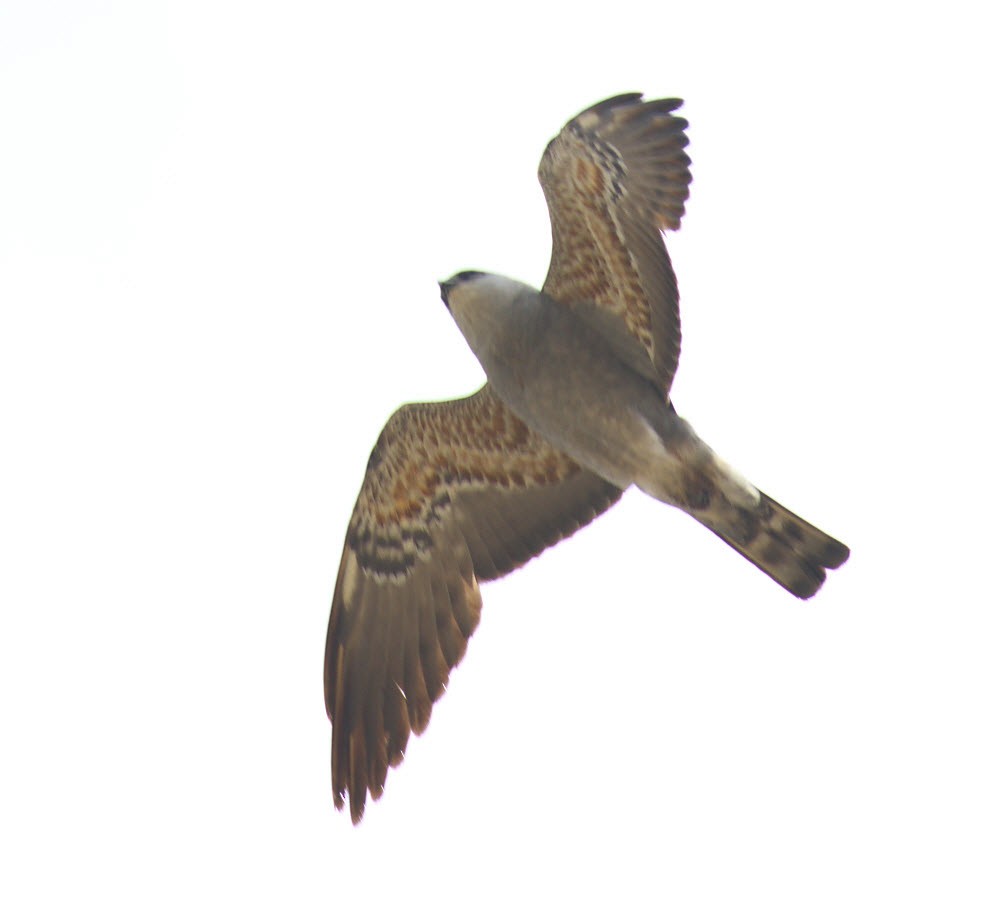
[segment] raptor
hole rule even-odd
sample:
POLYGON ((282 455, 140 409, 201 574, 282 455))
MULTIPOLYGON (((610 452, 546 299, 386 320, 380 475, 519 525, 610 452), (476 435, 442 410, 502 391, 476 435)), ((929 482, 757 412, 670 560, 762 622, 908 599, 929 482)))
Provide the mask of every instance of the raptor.
POLYGON ((443 300, 487 374, 486 386, 466 399, 404 405, 388 421, 373 450, 348 529, 333 598, 325 655, 325 699, 332 730, 331 772, 334 803, 360 821, 367 797, 381 797, 389 768, 402 761, 411 733, 422 733, 481 616, 480 582, 503 576, 586 524, 613 505, 630 485, 691 515, 797 598, 809 598, 850 555, 847 547, 775 502, 722 462, 676 411, 669 397, 680 349, 679 292, 661 231, 679 228, 691 182, 685 120, 674 113, 683 103, 677 99, 646 101, 637 93, 607 99, 572 118, 547 147, 538 170, 552 225, 552 259, 541 291, 503 276, 468 270, 440 283, 443 300))

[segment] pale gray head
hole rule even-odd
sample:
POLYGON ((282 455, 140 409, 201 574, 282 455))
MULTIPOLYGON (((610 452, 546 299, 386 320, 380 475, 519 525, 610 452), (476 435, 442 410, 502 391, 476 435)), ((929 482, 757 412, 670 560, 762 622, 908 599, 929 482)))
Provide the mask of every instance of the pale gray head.
POLYGON ((536 292, 519 282, 502 276, 476 271, 463 271, 440 283, 441 297, 470 346, 480 358, 486 348, 495 343, 504 330, 504 325, 511 318, 517 306, 524 302, 523 291, 535 297, 536 292))
POLYGON ((469 270, 456 273, 448 279, 439 283, 443 303, 450 309, 450 296, 453 291, 460 286, 476 282, 489 274, 479 271, 469 270))

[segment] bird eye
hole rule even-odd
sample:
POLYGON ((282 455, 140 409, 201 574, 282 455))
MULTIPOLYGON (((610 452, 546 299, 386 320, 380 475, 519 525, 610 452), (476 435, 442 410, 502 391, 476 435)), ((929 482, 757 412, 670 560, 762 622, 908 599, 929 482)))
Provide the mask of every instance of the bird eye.
POLYGON ((463 271, 456 274, 455 279, 460 282, 464 282, 473 280, 479 278, 485 274, 475 270, 469 270, 467 271, 463 271))

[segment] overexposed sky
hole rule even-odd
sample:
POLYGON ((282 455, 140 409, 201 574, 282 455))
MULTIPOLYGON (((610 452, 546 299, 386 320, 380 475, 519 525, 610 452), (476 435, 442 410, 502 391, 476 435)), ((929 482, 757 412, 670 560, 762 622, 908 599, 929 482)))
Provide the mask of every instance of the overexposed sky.
POLYGON ((996 770, 991 430, 994 206, 991 31, 976 3, 705 4, 417 4, 66 2, 11 2, 0 8, 0 664, 4 742, 0 791, 0 905, 10 909, 101 908, 538 908, 991 909, 996 901, 996 770), (694 180, 683 230, 667 239, 682 290, 684 343, 673 399, 703 437, 764 491, 852 546, 852 559, 813 601, 801 605, 688 518, 632 491, 611 513, 509 578, 484 587, 484 618, 446 695, 358 829, 332 810, 321 671, 328 608, 348 516, 376 433, 400 402, 467 395, 482 372, 439 300, 436 281, 462 269, 486 269, 541 284, 549 255, 549 225, 535 172, 543 147, 569 116, 605 96, 632 90, 685 97, 694 180))

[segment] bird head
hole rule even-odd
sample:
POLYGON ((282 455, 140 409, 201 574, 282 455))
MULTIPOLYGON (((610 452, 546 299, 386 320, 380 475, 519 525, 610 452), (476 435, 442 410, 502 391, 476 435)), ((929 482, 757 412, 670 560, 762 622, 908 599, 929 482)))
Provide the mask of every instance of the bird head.
MULTIPOLYGON (((452 294, 458 289, 472 283, 476 283, 481 279, 487 277, 488 274, 479 271, 469 270, 457 273, 447 280, 439 282, 442 300, 446 307, 452 311, 450 299, 452 294)), ((460 297, 464 297, 464 292, 460 292, 460 297)))
POLYGON ((440 283, 441 296, 461 332, 480 360, 507 330, 507 323, 514 318, 517 301, 526 287, 520 283, 502 276, 476 271, 463 271, 440 283))

